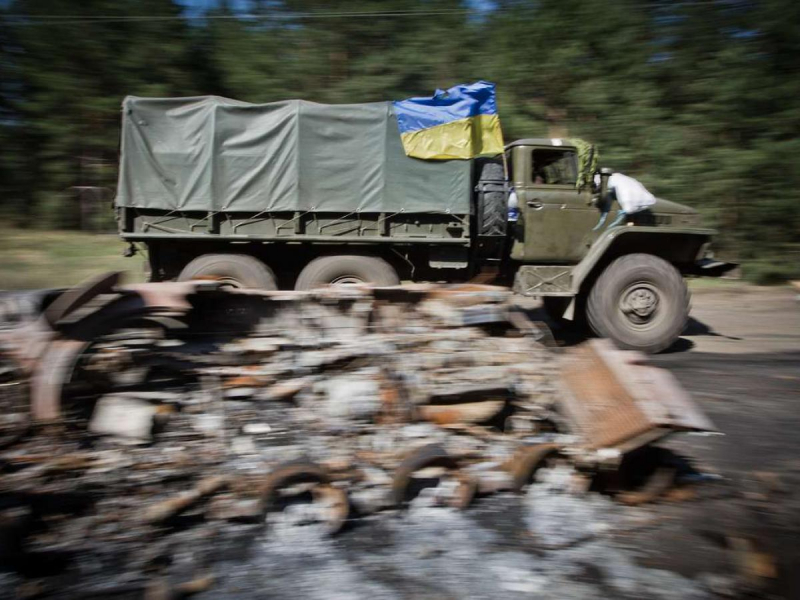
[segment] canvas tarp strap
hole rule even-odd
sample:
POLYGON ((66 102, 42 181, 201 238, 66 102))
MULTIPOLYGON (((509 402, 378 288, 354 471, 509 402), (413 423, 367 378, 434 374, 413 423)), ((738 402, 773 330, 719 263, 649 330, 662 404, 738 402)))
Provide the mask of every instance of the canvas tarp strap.
POLYGON ((254 105, 216 97, 156 99, 129 97, 124 100, 119 183, 116 201, 118 206, 160 210, 252 212, 274 211, 470 213, 470 161, 430 162, 405 156, 395 117, 389 102, 346 105, 326 105, 296 100, 254 105))

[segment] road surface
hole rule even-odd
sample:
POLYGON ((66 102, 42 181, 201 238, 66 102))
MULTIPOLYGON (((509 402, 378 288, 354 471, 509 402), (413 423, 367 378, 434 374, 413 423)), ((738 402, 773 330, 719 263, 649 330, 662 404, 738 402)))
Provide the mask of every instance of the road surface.
MULTIPOLYGON (((779 597, 800 598, 800 433, 800 302, 795 292, 787 288, 759 288, 742 286, 728 289, 702 289, 694 292, 690 323, 684 335, 668 352, 651 358, 654 363, 670 370, 693 395, 725 436, 685 438, 682 446, 685 454, 696 458, 702 466, 724 477, 741 490, 735 503, 743 503, 744 513, 739 523, 723 524, 727 527, 742 526, 778 559, 780 572, 776 587, 779 597)), ((554 329, 557 339, 567 345, 575 344, 579 339, 554 329)))

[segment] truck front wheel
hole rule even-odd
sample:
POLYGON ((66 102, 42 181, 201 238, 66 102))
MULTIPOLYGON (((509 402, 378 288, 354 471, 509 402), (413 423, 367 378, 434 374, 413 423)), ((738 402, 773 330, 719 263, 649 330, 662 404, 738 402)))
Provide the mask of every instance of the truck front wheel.
POLYGON ((392 286, 400 283, 397 273, 391 265, 382 259, 376 257, 353 255, 341 255, 319 257, 311 261, 301 272, 296 282, 295 290, 308 290, 329 285, 343 285, 363 283, 378 286, 392 286))
POLYGON ((587 319, 595 334, 612 339, 620 348, 652 353, 660 352, 674 343, 686 326, 689 312, 689 293, 681 274, 670 263, 656 256, 638 253, 623 256, 613 261, 603 272, 592 287, 587 303, 587 319))
POLYGON ((277 286, 275 276, 269 267, 253 256, 241 254, 207 254, 195 258, 185 266, 178 277, 178 281, 187 281, 193 279, 213 279, 228 287, 237 288, 252 288, 268 290, 276 290, 277 286))

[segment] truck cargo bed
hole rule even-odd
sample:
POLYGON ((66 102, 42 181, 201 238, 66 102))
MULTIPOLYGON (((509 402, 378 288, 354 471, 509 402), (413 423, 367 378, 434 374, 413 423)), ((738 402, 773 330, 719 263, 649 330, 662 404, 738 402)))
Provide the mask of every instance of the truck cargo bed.
MULTIPOLYGON (((315 218, 300 220, 298 215, 325 213, 321 226, 329 230, 341 218, 349 218, 347 228, 365 219, 388 226, 387 215, 465 215, 471 213, 472 160, 424 161, 405 156, 392 106, 389 102, 345 105, 325 105, 297 100, 254 105, 216 97, 154 99, 127 97, 123 104, 120 171, 116 206, 123 210, 121 230, 125 233, 186 233, 198 226, 207 233, 277 236, 299 226, 313 232, 315 218), (144 216, 162 216, 171 220, 149 219, 145 232, 144 216)), ((405 228, 415 222, 400 219, 398 227, 405 228)))

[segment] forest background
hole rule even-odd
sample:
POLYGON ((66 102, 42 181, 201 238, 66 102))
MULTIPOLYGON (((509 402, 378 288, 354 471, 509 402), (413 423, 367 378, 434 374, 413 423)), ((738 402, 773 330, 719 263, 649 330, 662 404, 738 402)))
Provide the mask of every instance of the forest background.
POLYGON ((497 83, 499 110, 506 141, 522 137, 581 137, 599 144, 602 165, 639 178, 654 194, 698 208, 706 224, 719 229, 718 254, 742 262, 747 279, 766 284, 800 276, 800 3, 790 0, 532 0, 80 0, 0 0, 0 223, 4 230, 114 229, 112 208, 118 157, 120 106, 123 96, 186 96, 214 94, 257 103, 296 98, 329 103, 367 102, 430 94, 437 88, 483 79, 497 83), (88 191, 104 208, 87 216, 81 209, 88 191))

